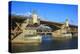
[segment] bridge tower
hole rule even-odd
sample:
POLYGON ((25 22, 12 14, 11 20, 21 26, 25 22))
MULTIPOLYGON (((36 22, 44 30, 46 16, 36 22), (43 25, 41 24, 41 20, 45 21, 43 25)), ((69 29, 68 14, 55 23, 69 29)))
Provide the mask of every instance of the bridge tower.
POLYGON ((71 31, 70 30, 69 23, 69 19, 67 18, 65 22, 65 27, 67 32, 71 31))
POLYGON ((33 24, 39 24, 39 20, 37 15, 34 9, 32 12, 32 18, 33 24))
POLYGON ((69 22, 68 17, 65 22, 65 26, 68 27, 69 27, 69 22))

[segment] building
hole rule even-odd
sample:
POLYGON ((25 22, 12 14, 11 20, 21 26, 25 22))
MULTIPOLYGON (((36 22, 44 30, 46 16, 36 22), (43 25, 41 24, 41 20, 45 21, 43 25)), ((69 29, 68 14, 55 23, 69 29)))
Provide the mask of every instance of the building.
MULTIPOLYGON (((73 29, 76 33, 77 34, 77 26, 71 25, 69 23, 68 19, 66 19, 65 23, 61 24, 60 23, 56 23, 56 22, 48 22, 48 21, 42 21, 39 19, 38 15, 34 12, 32 13, 32 15, 29 16, 28 18, 27 18, 23 21, 23 23, 22 22, 20 26, 17 24, 18 27, 17 27, 18 29, 15 28, 14 30, 16 30, 15 33, 19 33, 19 35, 12 36, 16 38, 13 40, 18 41, 18 40, 20 41, 26 39, 27 40, 27 39, 30 39, 29 41, 33 38, 34 39, 35 38, 35 40, 39 40, 39 42, 41 42, 41 39, 42 37, 41 36, 45 35, 46 36, 46 35, 51 35, 54 38, 58 39, 58 38, 62 38, 63 39, 62 37, 66 38, 69 37, 69 38, 72 38, 73 29), (18 31, 21 30, 21 32, 18 31), (74 29, 75 29, 75 30, 74 29), (31 38, 31 39, 30 39, 31 38)), ((14 33, 12 34, 13 35, 14 33)), ((24 42, 24 41, 23 42, 24 42)))
MULTIPOLYGON (((22 32, 18 35, 14 36, 15 37, 12 41, 12 43, 31 43, 34 42, 32 43, 38 42, 36 43, 41 43, 42 38, 42 34, 43 35, 47 36, 45 35, 51 35, 52 33, 51 34, 52 29, 48 26, 43 24, 40 24, 40 20, 37 15, 38 14, 32 13, 33 14, 29 17, 31 18, 28 18, 25 20, 24 21, 21 25, 20 27, 17 23, 18 29, 19 29, 20 28, 22 32)), ((16 30, 18 31, 20 30, 16 30)))

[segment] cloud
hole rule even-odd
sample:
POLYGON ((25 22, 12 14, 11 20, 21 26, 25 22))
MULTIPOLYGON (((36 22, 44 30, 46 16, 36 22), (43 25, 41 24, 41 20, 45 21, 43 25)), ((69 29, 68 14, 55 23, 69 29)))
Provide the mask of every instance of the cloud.
POLYGON ((24 16, 29 16, 33 14, 30 12, 26 12, 28 13, 24 13, 24 16))
POLYGON ((27 16, 29 16, 33 13, 29 12, 25 12, 27 13, 13 13, 16 15, 27 16))

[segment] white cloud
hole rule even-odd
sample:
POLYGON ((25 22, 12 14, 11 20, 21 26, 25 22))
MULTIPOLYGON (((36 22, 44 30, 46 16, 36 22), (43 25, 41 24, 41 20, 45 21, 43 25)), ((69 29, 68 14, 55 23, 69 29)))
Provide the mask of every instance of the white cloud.
MULTIPOLYGON (((27 16, 29 16, 33 13, 29 12, 25 12, 27 13, 16 13, 16 15, 27 16)), ((14 14, 15 14, 15 13, 14 12, 14 14)))

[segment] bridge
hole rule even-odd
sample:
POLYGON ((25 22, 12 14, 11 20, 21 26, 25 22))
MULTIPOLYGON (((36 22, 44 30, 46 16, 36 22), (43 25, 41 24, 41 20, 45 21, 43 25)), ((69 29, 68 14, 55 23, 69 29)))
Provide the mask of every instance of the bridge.
MULTIPOLYGON (((55 22, 45 21, 41 20, 40 22, 41 24, 45 24, 49 26, 53 29, 53 31, 60 29, 61 29, 62 25, 63 25, 65 24, 55 22)), ((70 30, 70 32, 75 33, 73 32, 78 32, 78 26, 77 25, 73 25, 69 24, 70 30)))
MULTIPOLYGON (((50 21, 44 21, 44 20, 40 20, 40 24, 45 24, 49 26, 53 29, 54 32, 55 30, 61 29, 62 25, 64 25, 64 23, 58 23, 58 22, 50 22, 50 21)), ((15 20, 16 22, 22 23, 27 17, 23 17, 23 16, 9 16, 11 18, 11 20, 13 23, 12 23, 15 26, 15 20), (16 18, 16 19, 15 18, 16 18), (14 21, 14 22, 13 21, 14 21)), ((70 23, 69 26, 70 27, 70 32, 78 32, 78 26, 77 25, 71 25, 70 23)))
MULTIPOLYGON (((52 31, 48 32, 38 32, 36 33, 43 34, 48 34, 53 33, 51 34, 56 37, 59 36, 57 37, 61 36, 61 31, 63 30, 64 31, 64 29, 63 29, 62 28, 64 24, 65 23, 59 23, 55 22, 47 21, 40 20, 40 24, 44 24, 52 28, 52 31)), ((21 17, 16 17, 17 16, 11 18, 11 19, 14 23, 12 24, 16 25, 15 24, 20 28, 20 26, 14 22, 17 22, 21 24, 25 19, 24 17, 19 18, 21 17), (16 18, 17 20, 14 19, 16 18)), ((70 28, 69 32, 71 32, 73 34, 78 33, 78 26, 77 25, 73 25, 69 24, 69 30, 70 28)), ((20 33, 22 31, 19 32, 18 30, 17 33, 20 33)), ((17 26, 15 26, 15 27, 16 27, 17 26)), ((16 36, 15 35, 15 37, 16 37, 16 36)))

